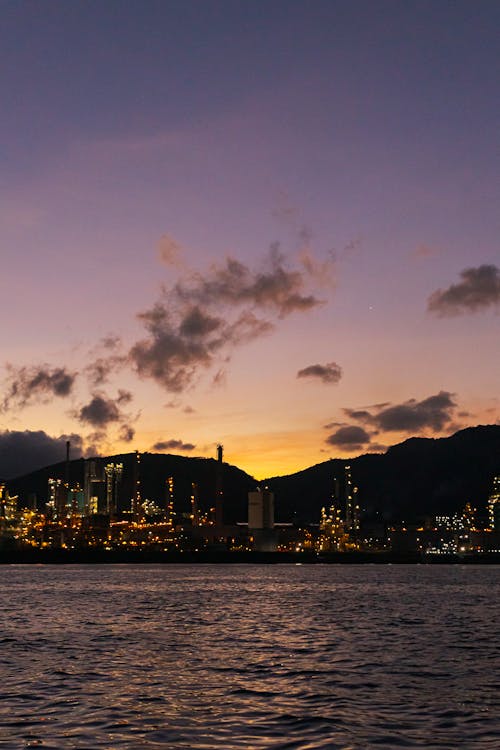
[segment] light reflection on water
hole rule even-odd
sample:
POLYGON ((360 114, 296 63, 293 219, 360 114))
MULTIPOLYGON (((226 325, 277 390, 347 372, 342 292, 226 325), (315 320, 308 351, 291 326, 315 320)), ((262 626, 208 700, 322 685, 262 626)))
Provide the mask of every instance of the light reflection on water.
POLYGON ((122 748, 271 749, 458 748, 493 750, 500 746, 498 641, 500 566, 182 566, 160 566, 3 566, 0 570, 0 748, 122 748))

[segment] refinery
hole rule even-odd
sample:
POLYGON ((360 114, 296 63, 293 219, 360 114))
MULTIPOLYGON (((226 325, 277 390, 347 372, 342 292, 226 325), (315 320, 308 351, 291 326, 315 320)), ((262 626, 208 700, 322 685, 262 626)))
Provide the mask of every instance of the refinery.
POLYGON ((321 560, 329 557, 351 559, 357 554, 372 554, 384 560, 384 555, 417 555, 424 560, 481 555, 493 558, 500 552, 500 476, 493 476, 487 506, 480 514, 469 501, 458 514, 429 516, 420 526, 405 523, 385 524, 364 518, 359 489, 353 482, 350 464, 346 463, 340 476, 331 476, 331 492, 318 516, 307 523, 284 522, 275 517, 275 493, 265 486, 249 490, 246 517, 228 523, 224 507, 231 499, 225 492, 223 450, 221 445, 217 446, 211 503, 201 502, 197 482, 190 482, 190 498, 180 508, 175 475, 164 476, 162 497, 145 498, 142 491, 143 477, 140 452, 134 453, 131 475, 124 483, 125 470, 122 462, 95 458, 82 461, 83 473, 82 482, 70 482, 70 442, 67 442, 63 476, 48 477, 46 500, 41 508, 37 496, 22 497, 10 494, 5 483, 0 483, 0 551, 4 554, 49 550, 123 552, 154 552, 163 556, 213 552, 234 553, 287 553, 321 560))

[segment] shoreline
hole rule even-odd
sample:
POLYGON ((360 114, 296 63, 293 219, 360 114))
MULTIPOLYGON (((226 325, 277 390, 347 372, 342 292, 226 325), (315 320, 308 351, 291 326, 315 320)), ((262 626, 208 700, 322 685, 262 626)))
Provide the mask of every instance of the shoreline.
POLYGON ((480 553, 465 555, 429 555, 417 553, 369 552, 343 552, 318 555, 312 552, 233 552, 221 550, 211 550, 200 552, 167 552, 155 550, 107 550, 103 549, 83 550, 49 549, 35 549, 31 550, 0 550, 0 565, 24 564, 22 565, 65 564, 207 564, 416 564, 431 565, 454 564, 478 564, 483 565, 500 564, 500 553, 480 553))

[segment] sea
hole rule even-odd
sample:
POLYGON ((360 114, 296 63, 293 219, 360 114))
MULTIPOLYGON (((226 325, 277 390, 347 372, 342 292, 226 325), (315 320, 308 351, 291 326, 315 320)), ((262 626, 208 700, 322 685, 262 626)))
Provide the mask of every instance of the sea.
POLYGON ((491 750, 500 748, 500 566, 473 565, 2 565, 0 571, 0 748, 85 749, 192 749, 355 750, 367 748, 406 748, 491 750))

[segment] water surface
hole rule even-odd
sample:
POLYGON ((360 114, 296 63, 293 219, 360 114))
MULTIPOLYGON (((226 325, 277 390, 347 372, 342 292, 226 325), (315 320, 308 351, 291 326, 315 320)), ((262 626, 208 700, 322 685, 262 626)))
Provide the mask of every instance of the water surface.
POLYGON ((107 748, 282 749, 437 748, 487 750, 500 747, 499 672, 500 566, 397 566, 351 565, 75 566, 1 566, 0 571, 0 748, 40 747, 53 750, 107 748))

